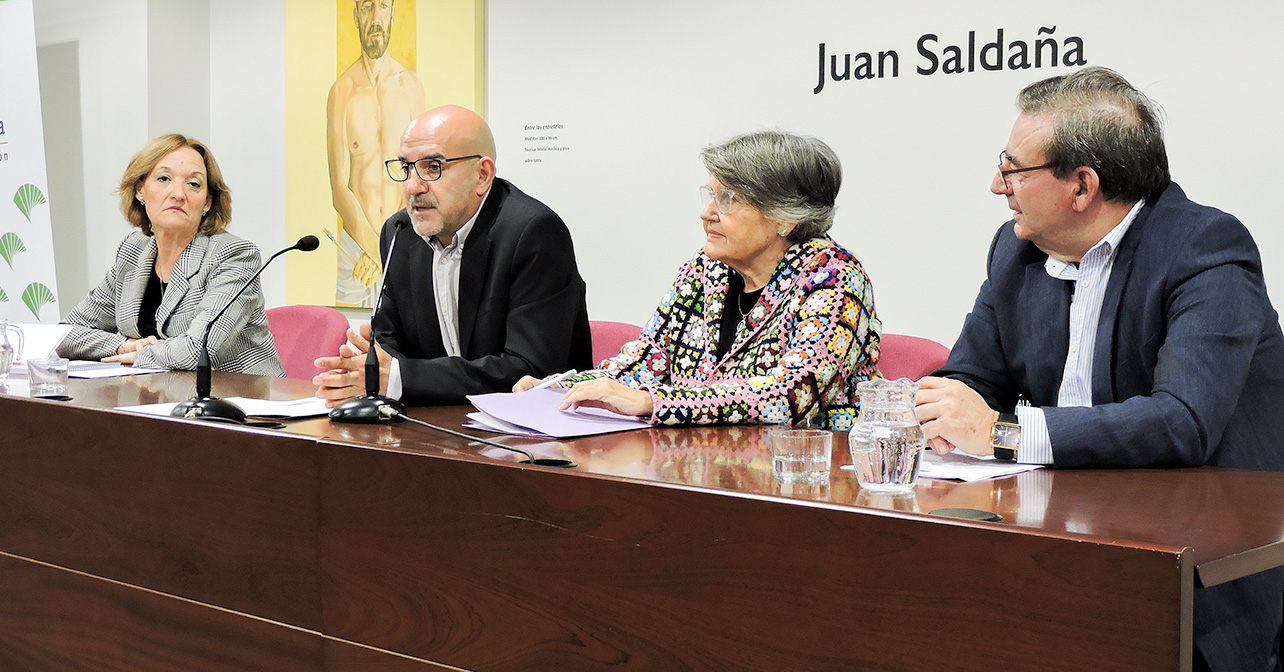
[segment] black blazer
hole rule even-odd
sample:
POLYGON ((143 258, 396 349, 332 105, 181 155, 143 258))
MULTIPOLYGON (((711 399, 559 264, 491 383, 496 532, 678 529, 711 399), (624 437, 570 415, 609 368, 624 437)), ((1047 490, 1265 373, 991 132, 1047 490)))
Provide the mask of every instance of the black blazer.
POLYGON ((386 294, 372 325, 377 341, 399 361, 403 389, 402 400, 411 405, 466 404, 465 395, 507 391, 524 375, 540 377, 574 368, 591 369, 591 339, 585 299, 585 285, 577 270, 570 232, 556 213, 503 179, 496 178, 464 246, 459 285, 459 315, 460 357, 447 357, 440 332, 432 285, 433 250, 414 230, 404 209, 386 220, 381 237, 381 255, 385 260, 394 234, 393 258, 387 261, 386 294))
MULTIPOLYGON (((987 277, 946 366, 937 373, 964 381, 997 410, 1012 410, 1019 394, 1044 409, 1056 467, 1162 467, 1212 465, 1284 472, 1284 341, 1278 315, 1267 296, 1259 252, 1248 230, 1232 215, 1191 202, 1174 183, 1158 198, 1146 203, 1120 242, 1103 301, 1093 358, 1091 408, 1055 408, 1068 348, 1070 283, 1050 277, 1043 268, 1047 255, 1015 236, 1010 221, 995 235, 987 263, 987 277)), ((1262 670, 1278 632, 1284 600, 1284 572, 1275 570, 1195 593, 1195 641, 1213 670, 1262 670)))

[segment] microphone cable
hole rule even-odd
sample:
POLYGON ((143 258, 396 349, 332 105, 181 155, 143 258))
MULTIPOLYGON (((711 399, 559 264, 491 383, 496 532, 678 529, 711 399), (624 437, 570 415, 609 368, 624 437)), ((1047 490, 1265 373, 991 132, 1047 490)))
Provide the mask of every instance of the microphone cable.
POLYGON ((575 462, 567 459, 557 458, 536 458, 533 453, 522 448, 506 445, 498 442, 442 427, 420 420, 411 417, 399 410, 388 405, 384 405, 379 408, 379 414, 386 419, 398 419, 411 422, 442 433, 518 453, 526 457, 522 463, 561 468, 573 468, 577 466, 575 462))

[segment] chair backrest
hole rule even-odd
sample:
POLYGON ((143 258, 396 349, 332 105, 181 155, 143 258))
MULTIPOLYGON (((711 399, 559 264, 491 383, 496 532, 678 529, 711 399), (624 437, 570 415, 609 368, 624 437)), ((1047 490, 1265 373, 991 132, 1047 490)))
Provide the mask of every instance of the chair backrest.
POLYGON ((348 319, 339 311, 331 307, 310 305, 292 305, 273 308, 266 311, 269 326, 287 377, 299 379, 310 379, 322 371, 313 364, 316 358, 326 356, 337 356, 341 345, 347 341, 346 333, 349 328, 348 319))
POLYGON ((929 339, 901 334, 883 334, 880 341, 879 368, 885 378, 894 380, 904 377, 916 381, 938 369, 947 362, 950 352, 950 348, 929 339))
POLYGON ((590 325, 592 341, 592 354, 594 367, 598 365, 603 361, 619 354, 621 349, 624 344, 637 339, 640 333, 640 326, 625 323, 608 321, 590 321, 590 325))

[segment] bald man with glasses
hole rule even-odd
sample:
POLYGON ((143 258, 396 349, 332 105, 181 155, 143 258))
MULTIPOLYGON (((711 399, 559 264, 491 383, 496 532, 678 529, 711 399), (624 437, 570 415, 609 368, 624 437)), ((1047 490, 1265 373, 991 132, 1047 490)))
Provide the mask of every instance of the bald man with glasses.
MULTIPOLYGON (((510 390, 523 375, 540 377, 574 368, 591 368, 591 346, 583 280, 578 272, 571 238, 565 223, 550 209, 496 175, 494 138, 484 119, 463 107, 447 106, 430 110, 412 121, 402 137, 398 157, 384 163, 390 180, 402 183, 405 208, 393 215, 384 226, 379 247, 386 271, 383 303, 372 321, 380 367, 380 392, 410 405, 463 404, 467 395, 510 390)), ((364 363, 372 327, 362 324, 336 356, 317 359, 316 366, 328 370, 313 379, 330 407, 365 392, 364 363)))

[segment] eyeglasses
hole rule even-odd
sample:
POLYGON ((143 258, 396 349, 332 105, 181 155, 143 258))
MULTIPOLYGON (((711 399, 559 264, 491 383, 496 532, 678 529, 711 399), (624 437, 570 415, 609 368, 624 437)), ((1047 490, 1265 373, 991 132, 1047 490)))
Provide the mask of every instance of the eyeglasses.
POLYGON ((706 204, 713 199, 717 211, 722 214, 729 214, 735 207, 739 203, 743 202, 741 198, 734 192, 726 189, 720 189, 715 193, 711 187, 705 185, 700 187, 701 201, 701 205, 706 204))
POLYGON ((1007 190, 1012 190, 1007 178, 1009 175, 1027 172, 1054 167, 1055 163, 1051 162, 1035 166, 1020 168, 1004 169, 1005 164, 1010 165, 1012 162, 1010 155, 1005 150, 1000 152, 999 157, 999 173, 1007 190))
POLYGON ((412 165, 415 172, 422 181, 434 181, 440 178, 445 164, 457 161, 482 158, 482 155, 471 155, 462 157, 446 158, 428 158, 410 162, 399 158, 386 161, 385 164, 389 177, 396 182, 404 182, 409 178, 412 165))

